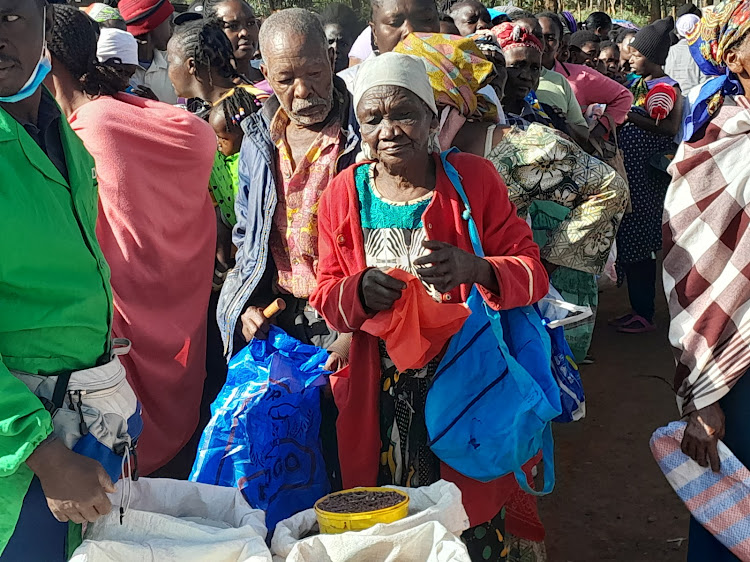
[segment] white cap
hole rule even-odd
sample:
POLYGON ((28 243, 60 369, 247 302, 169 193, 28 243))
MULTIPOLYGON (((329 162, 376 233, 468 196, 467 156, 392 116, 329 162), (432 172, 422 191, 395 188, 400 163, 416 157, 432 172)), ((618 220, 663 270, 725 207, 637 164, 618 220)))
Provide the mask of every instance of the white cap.
POLYGON ((700 17, 692 13, 688 13, 678 18, 675 24, 675 27, 677 35, 682 38, 687 38, 688 35, 700 21, 700 17))
POLYGON ((113 28, 101 28, 97 48, 97 57, 100 62, 105 62, 110 59, 115 58, 120 59, 123 64, 138 65, 138 45, 134 36, 126 31, 113 28))
POLYGON ((438 115, 433 89, 430 83, 424 61, 414 56, 393 52, 388 52, 362 62, 358 71, 353 90, 353 99, 355 111, 363 95, 371 88, 384 85, 393 86, 399 86, 414 93, 430 108, 434 115, 438 115))

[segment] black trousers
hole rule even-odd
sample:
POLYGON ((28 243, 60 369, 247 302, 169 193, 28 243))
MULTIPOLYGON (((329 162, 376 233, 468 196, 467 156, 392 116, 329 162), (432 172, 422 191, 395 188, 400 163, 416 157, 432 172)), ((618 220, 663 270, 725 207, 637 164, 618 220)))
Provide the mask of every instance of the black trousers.
POLYGON ((648 259, 638 262, 624 265, 623 268, 626 276, 629 298, 632 309, 639 315, 643 317, 650 322, 653 322, 655 310, 656 280, 656 259, 648 259))
MULTIPOLYGON (((750 466, 750 432, 748 432, 748 404, 750 404, 750 373, 745 373, 725 397, 719 402, 725 415, 725 426, 726 432, 723 441, 739 460, 746 466, 750 466)), ((740 560, 733 554, 702 526, 698 521, 691 517, 689 532, 688 562, 733 562, 740 560)))
POLYGON ((56 520, 49 508, 40 481, 34 477, 24 500, 20 516, 13 534, 0 559, 1 562, 27 562, 31 561, 60 562, 67 560, 66 551, 66 542, 68 531, 68 523, 62 523, 56 520))

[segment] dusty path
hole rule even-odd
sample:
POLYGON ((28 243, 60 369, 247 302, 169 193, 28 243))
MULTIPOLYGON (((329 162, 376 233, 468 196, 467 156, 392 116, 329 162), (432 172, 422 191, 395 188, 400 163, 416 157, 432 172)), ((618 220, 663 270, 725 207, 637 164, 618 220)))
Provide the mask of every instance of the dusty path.
POLYGON ((621 335, 606 325, 607 319, 617 316, 627 309, 626 291, 609 288, 601 295, 597 326, 591 352, 596 360, 595 364, 583 367, 582 374, 587 395, 587 418, 582 422, 556 427, 557 488, 553 494, 540 502, 541 514, 547 529, 547 547, 551 562, 595 562, 609 560, 626 562, 676 562, 685 560, 687 549, 687 533, 688 515, 682 504, 667 483, 650 453, 648 441, 654 429, 676 418, 677 412, 671 386, 673 363, 667 340, 668 317, 661 294, 657 316, 658 332, 640 335, 621 335))

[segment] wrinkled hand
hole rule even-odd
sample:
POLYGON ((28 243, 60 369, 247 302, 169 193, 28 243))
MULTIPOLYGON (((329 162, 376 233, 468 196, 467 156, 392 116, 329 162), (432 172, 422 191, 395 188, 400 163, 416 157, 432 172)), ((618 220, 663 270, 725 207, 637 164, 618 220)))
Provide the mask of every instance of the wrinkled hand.
POLYGON ((485 260, 449 244, 437 241, 424 241, 423 246, 432 251, 429 255, 416 259, 414 265, 418 267, 418 274, 424 282, 434 286, 439 293, 446 293, 463 284, 479 284, 494 292, 498 292, 497 282, 491 265, 485 260))
POLYGON ((159 101, 159 99, 156 95, 151 89, 144 85, 140 85, 133 88, 133 94, 139 97, 156 101, 159 101))
POLYGON ((700 466, 705 467, 710 465, 712 470, 717 473, 720 469, 720 462, 717 445, 719 440, 723 439, 725 434, 725 416, 719 404, 715 403, 689 415, 681 446, 682 452, 697 462, 700 466))
POLYGON ((406 287, 405 283, 392 277, 377 269, 370 269, 362 276, 360 284, 360 298, 364 307, 369 310, 374 311, 382 311, 391 309, 394 303, 400 298, 403 291, 406 287))
POLYGON ((94 522, 100 517, 110 512, 112 505, 106 494, 116 491, 107 473, 100 463, 71 451, 60 441, 52 441, 39 446, 29 458, 27 464, 40 480, 49 508, 56 519, 62 522, 71 521, 75 523, 94 522))
POLYGON ((328 359, 323 368, 331 373, 335 373, 347 366, 348 360, 336 352, 330 352, 328 359))
POLYGON ((249 307, 241 316, 242 326, 242 334, 248 343, 255 338, 262 340, 267 339, 271 324, 269 319, 265 317, 263 313, 264 309, 257 307, 249 307))

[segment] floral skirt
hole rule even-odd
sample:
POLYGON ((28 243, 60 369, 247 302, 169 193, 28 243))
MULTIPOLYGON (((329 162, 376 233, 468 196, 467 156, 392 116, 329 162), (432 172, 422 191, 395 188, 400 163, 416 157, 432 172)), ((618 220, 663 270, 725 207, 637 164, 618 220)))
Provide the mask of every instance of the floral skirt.
MULTIPOLYGON (((387 354, 384 342, 380 340, 381 368, 380 418, 381 450, 378 485, 396 485, 406 487, 428 486, 440 480, 440 462, 430 448, 425 419, 425 404, 430 381, 434 376, 439 362, 435 359, 422 369, 399 372, 387 354)), ((464 532, 461 537, 466 546, 473 561, 506 562, 509 550, 505 541, 504 508, 491 521, 471 528, 464 532)))

